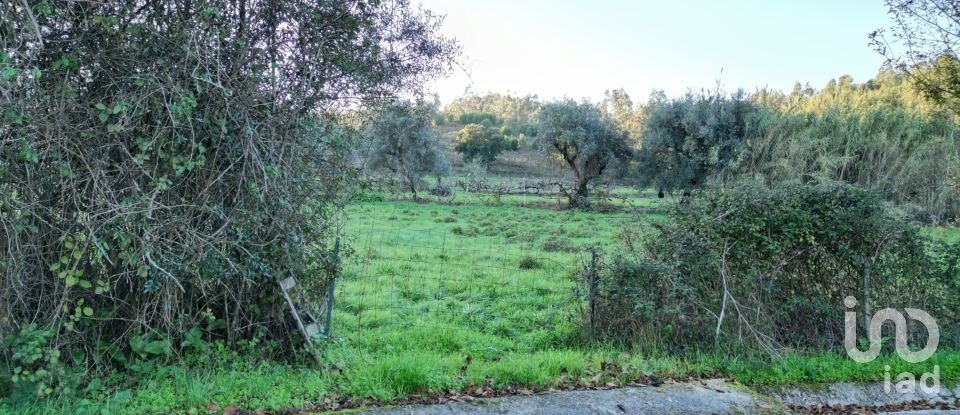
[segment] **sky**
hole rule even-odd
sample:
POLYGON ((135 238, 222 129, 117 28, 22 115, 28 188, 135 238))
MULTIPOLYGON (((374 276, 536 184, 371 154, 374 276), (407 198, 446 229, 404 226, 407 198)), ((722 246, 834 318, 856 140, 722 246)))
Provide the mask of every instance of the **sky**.
POLYGON ((497 92, 517 95, 536 94, 542 99, 574 98, 601 99, 606 89, 624 88, 635 101, 645 101, 652 90, 661 89, 669 96, 677 96, 688 90, 714 89, 719 79, 724 90, 767 88, 789 91, 797 81, 819 89, 832 79, 848 73, 859 83, 874 77, 883 60, 869 45, 868 33, 891 24, 882 0, 755 0, 654 0, 412 0, 436 14, 445 15, 442 33, 458 40, 463 48, 462 64, 447 77, 428 85, 445 104, 469 90, 475 93, 497 92))

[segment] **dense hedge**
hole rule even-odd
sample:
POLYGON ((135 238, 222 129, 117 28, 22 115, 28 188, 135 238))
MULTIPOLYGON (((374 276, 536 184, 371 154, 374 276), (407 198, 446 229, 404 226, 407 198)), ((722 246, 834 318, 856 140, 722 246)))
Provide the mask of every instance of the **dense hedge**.
MULTIPOLYGON (((846 184, 786 184, 771 189, 756 185, 740 185, 726 190, 697 193, 690 204, 672 209, 668 223, 656 225, 657 232, 642 239, 628 238, 627 248, 600 270, 596 289, 594 327, 597 331, 642 341, 656 340, 653 346, 674 349, 697 348, 719 344, 738 344, 774 352, 785 347, 823 350, 839 348, 843 342, 844 297, 853 296, 873 309, 914 307, 923 309, 941 321, 941 344, 959 344, 954 325, 958 303, 958 248, 922 237, 918 229, 890 213, 878 195, 846 184)), ((925 333, 922 329, 911 331, 912 341, 921 341, 925 333)))

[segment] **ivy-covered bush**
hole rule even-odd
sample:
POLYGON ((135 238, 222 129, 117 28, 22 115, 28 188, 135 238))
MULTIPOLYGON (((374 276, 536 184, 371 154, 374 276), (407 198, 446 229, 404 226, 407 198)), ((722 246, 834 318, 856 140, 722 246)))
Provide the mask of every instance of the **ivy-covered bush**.
MULTIPOLYGON (((633 338, 656 339, 658 348, 683 349, 734 343, 771 352, 785 347, 822 350, 839 348, 843 345, 844 297, 855 296, 862 308, 868 304, 873 311, 886 308, 922 308, 941 322, 941 344, 958 341, 956 334, 947 332, 957 317, 958 248, 928 240, 913 226, 890 213, 878 195, 850 185, 828 183, 811 185, 788 183, 771 188, 747 183, 727 189, 697 193, 689 205, 675 207, 670 213, 671 219, 645 238, 629 238, 626 248, 598 272, 595 300, 594 328, 600 332, 633 338)), ((920 341, 926 335, 921 326, 911 328, 912 341, 920 341)))
POLYGON ((326 115, 356 103, 417 89, 425 79, 444 70, 457 49, 453 43, 437 35, 439 19, 410 7, 407 1, 296 1, 268 2, 187 0, 183 1, 15 2, 0 6, 0 216, 0 331, 2 360, 19 365, 9 370, 39 385, 38 395, 59 391, 43 378, 62 360, 83 367, 106 367, 137 364, 141 356, 169 356, 176 346, 216 337, 232 342, 264 332, 281 343, 279 352, 289 352, 299 344, 274 281, 292 273, 309 286, 322 289, 326 282, 326 246, 337 201, 352 173, 340 156, 350 136, 326 115))

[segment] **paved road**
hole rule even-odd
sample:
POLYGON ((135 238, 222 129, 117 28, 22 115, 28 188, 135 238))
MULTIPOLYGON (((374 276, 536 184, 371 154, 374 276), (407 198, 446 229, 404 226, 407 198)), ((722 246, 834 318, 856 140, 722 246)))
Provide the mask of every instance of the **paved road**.
MULTIPOLYGON (((492 415, 507 414, 530 415, 622 415, 645 414, 770 414, 791 413, 781 402, 799 405, 826 404, 890 404, 935 398, 935 396, 894 396, 881 394, 882 385, 838 384, 812 390, 800 388, 768 392, 776 399, 718 380, 666 385, 658 387, 632 387, 608 390, 569 391, 530 396, 515 396, 476 399, 470 402, 430 405, 415 405, 386 408, 372 408, 360 411, 361 414, 408 415, 492 415)), ((915 410, 885 413, 888 415, 960 415, 960 410, 915 410)), ((960 386, 955 391, 945 389, 939 399, 949 399, 960 396, 960 386)))
POLYGON ((675 384, 656 387, 634 387, 606 390, 572 391, 530 396, 512 396, 499 398, 477 399, 473 401, 449 404, 424 405, 371 409, 361 413, 370 414, 409 415, 484 415, 507 414, 530 415, 589 415, 660 414, 763 414, 784 412, 784 408, 778 404, 720 381, 708 381, 704 383, 675 384))

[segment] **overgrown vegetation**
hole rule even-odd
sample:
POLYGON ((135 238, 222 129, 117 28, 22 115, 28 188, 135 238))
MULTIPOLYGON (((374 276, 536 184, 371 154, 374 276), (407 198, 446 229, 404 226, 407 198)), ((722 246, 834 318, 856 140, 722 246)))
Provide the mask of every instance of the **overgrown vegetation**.
MULTIPOLYGON (((25 1, 0 4, 0 372, 0 413, 222 413, 230 404, 254 411, 319 410, 456 391, 476 394, 622 384, 664 377, 727 376, 752 384, 880 379, 883 365, 901 368, 905 363, 887 355, 868 365, 853 365, 842 353, 844 297, 854 296, 863 315, 884 307, 924 309, 941 323, 940 351, 924 365, 938 364, 945 381, 959 380, 960 232, 950 227, 960 218, 960 147, 957 143, 959 67, 953 36, 926 38, 917 33, 956 34, 957 12, 941 0, 888 1, 896 26, 871 37, 890 66, 862 84, 845 75, 817 90, 798 83, 789 94, 777 91, 689 93, 673 100, 656 91, 646 103, 635 103, 624 89, 607 90, 599 103, 494 94, 462 96, 444 107, 423 99, 423 83, 448 69, 459 49, 438 33, 441 19, 402 0, 317 2, 124 1, 25 1), (335 276, 340 276, 330 338, 303 339, 277 280, 293 275, 312 301, 323 302, 335 276), (334 239, 343 242, 344 261, 331 250, 334 239), (897 41, 916 47, 898 55, 897 41)), ((906 330, 912 347, 923 343, 928 333, 915 324, 906 330)))
POLYGON ((0 174, 0 302, 1 372, 14 383, 14 400, 68 395, 116 370, 145 374, 202 341, 224 339, 228 346, 263 334, 277 340, 276 356, 295 354, 301 345, 275 280, 297 274, 308 290, 327 285, 327 246, 339 197, 354 172, 340 156, 347 141, 344 131, 328 116, 351 98, 367 100, 418 89, 424 80, 446 70, 457 46, 437 34, 438 20, 399 0, 380 2, 152 2, 7 2, 0 6, 0 174))
MULTIPOLYGON (((725 190, 700 193, 689 206, 672 208, 670 221, 655 226, 657 230, 644 238, 627 238, 624 252, 614 256, 598 276, 589 319, 595 331, 639 342, 653 350, 704 350, 720 345, 779 353, 787 348, 820 351, 841 349, 844 327, 831 317, 844 314, 843 298, 854 295, 870 315, 870 309, 916 307, 938 316, 941 327, 950 327, 956 320, 957 266, 960 256, 959 248, 930 240, 887 210, 877 195, 847 184, 792 184, 770 188, 746 183, 725 190)), ((958 333, 952 332, 941 335, 941 345, 957 347, 958 333)), ((912 342, 919 343, 925 332, 910 332, 912 342)))

